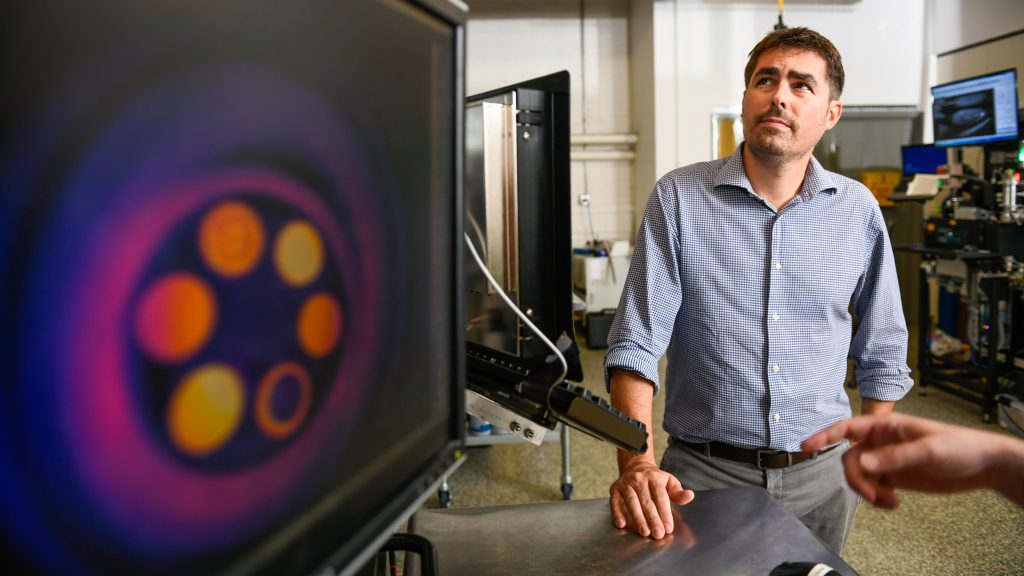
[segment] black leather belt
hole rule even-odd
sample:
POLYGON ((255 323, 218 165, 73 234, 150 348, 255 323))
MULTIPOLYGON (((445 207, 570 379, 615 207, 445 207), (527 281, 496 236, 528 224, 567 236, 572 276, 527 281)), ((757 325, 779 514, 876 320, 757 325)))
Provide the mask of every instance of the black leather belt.
POLYGON ((708 457, 720 458, 752 465, 760 469, 776 469, 785 468, 806 461, 835 448, 838 444, 824 448, 816 452, 790 452, 768 449, 753 449, 743 448, 720 442, 698 443, 685 442, 672 437, 670 441, 704 454, 708 457))

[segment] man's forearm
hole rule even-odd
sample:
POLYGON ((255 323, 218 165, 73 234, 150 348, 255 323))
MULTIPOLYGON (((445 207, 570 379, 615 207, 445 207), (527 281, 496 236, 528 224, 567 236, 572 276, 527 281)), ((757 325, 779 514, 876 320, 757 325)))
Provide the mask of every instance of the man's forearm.
POLYGON ((1019 439, 1010 437, 1004 437, 1000 436, 997 441, 993 443, 997 447, 993 465, 990 471, 989 485, 1020 506, 1024 508, 1024 442, 1019 439))
POLYGON ((861 412, 862 415, 878 415, 878 416, 890 414, 894 411, 895 402, 878 400, 862 397, 861 412))
POLYGON ((644 423, 648 434, 647 451, 643 454, 636 454, 622 450, 618 451, 618 464, 620 472, 641 461, 645 461, 656 466, 653 437, 653 397, 654 387, 653 383, 628 370, 620 369, 613 369, 610 382, 611 404, 619 411, 634 419, 644 423))

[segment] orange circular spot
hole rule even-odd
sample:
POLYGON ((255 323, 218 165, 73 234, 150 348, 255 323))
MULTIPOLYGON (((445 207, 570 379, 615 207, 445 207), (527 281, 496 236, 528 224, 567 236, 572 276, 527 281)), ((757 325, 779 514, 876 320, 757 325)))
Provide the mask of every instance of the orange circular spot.
POLYGON ((276 366, 264 376, 260 383, 256 394, 254 410, 257 424, 267 436, 276 439, 283 438, 291 434, 299 427, 306 417, 310 409, 312 401, 312 386, 309 375, 299 364, 292 362, 286 362, 276 366), (283 419, 278 418, 274 412, 272 404, 274 392, 277 386, 289 376, 293 378, 299 384, 299 398, 298 403, 291 415, 283 419))
POLYGON ((245 389, 242 379, 234 369, 222 364, 207 364, 192 371, 182 380, 173 392, 168 406, 167 419, 168 433, 173 444, 182 452, 191 456, 202 456, 214 452, 227 442, 235 432, 242 420, 245 397, 245 389))
POLYGON ((274 248, 274 262, 278 273, 286 284, 295 287, 301 287, 313 281, 320 275, 323 266, 324 252, 323 245, 320 235, 312 225, 305 221, 297 220, 290 222, 284 226, 277 236, 274 248))
POLYGON ((298 340, 303 350, 312 357, 317 358, 323 357, 332 351, 338 343, 342 328, 342 320, 340 307, 335 299, 325 292, 320 292, 307 299, 303 304, 300 310, 296 328, 298 340))
POLYGON ((236 278, 247 274, 259 261, 262 256, 265 242, 265 235, 262 223, 257 213, 245 204, 237 201, 226 201, 211 209, 202 220, 199 231, 199 250, 206 264, 216 273, 227 278, 236 278))
POLYGON ((171 363, 183 361, 199 351, 207 342, 214 330, 217 314, 217 302, 212 289, 199 277, 189 273, 178 272, 165 275, 146 288, 135 311, 134 327, 137 343, 147 356, 160 362, 171 363))

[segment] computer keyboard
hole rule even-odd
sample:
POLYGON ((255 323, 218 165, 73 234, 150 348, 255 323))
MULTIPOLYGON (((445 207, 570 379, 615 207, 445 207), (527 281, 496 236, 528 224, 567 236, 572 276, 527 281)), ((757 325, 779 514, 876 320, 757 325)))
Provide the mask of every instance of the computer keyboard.
POLYGON ((551 405, 560 415, 564 416, 563 421, 600 439, 609 441, 626 450, 636 453, 647 452, 647 434, 645 424, 629 417, 615 409, 604 399, 594 395, 585 388, 564 381, 553 389, 551 396, 551 405))
POLYGON ((475 365, 483 369, 491 369, 512 375, 517 375, 523 377, 529 375, 531 368, 525 364, 517 357, 497 352, 482 346, 467 341, 466 348, 466 357, 471 366, 475 365))
POLYGON ((646 452, 648 435, 644 424, 623 414, 608 404, 606 400, 593 394, 586 388, 562 381, 552 388, 561 373, 560 364, 545 362, 545 358, 523 359, 502 353, 471 343, 467 343, 466 359, 467 365, 467 387, 540 425, 552 429, 560 422, 628 451, 639 453, 646 452))

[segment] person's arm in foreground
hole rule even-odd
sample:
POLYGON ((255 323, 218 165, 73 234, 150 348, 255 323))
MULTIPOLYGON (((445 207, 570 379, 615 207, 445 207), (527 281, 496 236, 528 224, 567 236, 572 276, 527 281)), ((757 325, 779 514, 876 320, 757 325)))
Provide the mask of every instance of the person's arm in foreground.
POLYGON ((884 401, 867 398, 862 397, 861 408, 861 414, 866 416, 870 415, 881 416, 893 413, 895 402, 889 401, 884 401))
POLYGON ((614 526, 621 529, 630 526, 641 536, 658 539, 673 532, 674 526, 671 503, 686 504, 693 500, 694 492, 683 488, 675 476, 660 469, 655 461, 652 424, 653 396, 654 387, 652 383, 627 370, 615 369, 611 375, 611 404, 630 417, 644 423, 649 433, 646 453, 636 454, 620 450, 618 456, 619 477, 610 487, 610 504, 614 526))
POLYGON ((902 398, 913 386, 907 361, 908 333, 903 312, 895 261, 884 219, 878 206, 873 204, 869 236, 874 236, 868 255, 868 262, 852 300, 854 314, 860 321, 850 346, 850 355, 856 366, 855 379, 862 399, 861 414, 881 416, 893 412, 894 402, 902 398))
POLYGON ((862 416, 843 421, 804 440, 803 450, 813 451, 847 438, 857 442, 843 457, 846 475, 849 485, 875 506, 895 509, 899 504, 896 488, 939 493, 947 493, 982 488, 993 488, 1019 505, 1024 507, 1024 441, 1009 436, 981 431, 902 414, 892 414, 884 416, 862 416))

